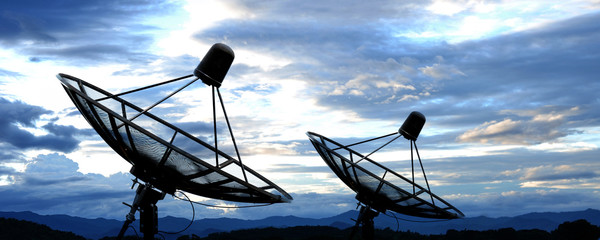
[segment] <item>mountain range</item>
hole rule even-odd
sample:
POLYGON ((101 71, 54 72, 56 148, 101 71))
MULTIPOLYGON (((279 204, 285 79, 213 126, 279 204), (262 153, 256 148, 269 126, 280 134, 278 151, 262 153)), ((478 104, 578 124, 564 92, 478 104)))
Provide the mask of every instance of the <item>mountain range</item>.
MULTIPOLYGON (((591 209, 581 211, 565 212, 558 212, 530 213, 513 217, 505 217, 493 218, 480 216, 446 221, 419 222, 400 220, 381 214, 374 219, 377 228, 389 228, 393 230, 417 232, 423 234, 442 234, 451 229, 460 230, 489 230, 505 228, 512 228, 516 230, 529 229, 538 229, 548 231, 556 229, 558 225, 564 222, 584 219, 594 225, 600 226, 600 210, 591 209)), ((305 226, 331 226, 343 229, 354 226, 354 220, 358 215, 358 211, 349 211, 335 216, 324 218, 307 218, 292 216, 275 216, 257 220, 248 220, 229 218, 208 218, 197 220, 185 231, 180 234, 162 234, 168 239, 175 239, 180 236, 194 234, 198 236, 205 236, 211 233, 253 228, 305 226)), ((116 236, 124 222, 117 220, 100 218, 92 219, 62 215, 41 215, 31 212, 0 212, 0 217, 24 220, 46 225, 53 229, 70 232, 91 239, 97 239, 107 236, 116 236)), ((176 232, 186 227, 190 223, 189 219, 166 216, 159 219, 158 229, 165 232, 176 232)), ((130 225, 139 230, 139 221, 130 225)), ((127 235, 133 235, 134 231, 128 230, 127 235)))

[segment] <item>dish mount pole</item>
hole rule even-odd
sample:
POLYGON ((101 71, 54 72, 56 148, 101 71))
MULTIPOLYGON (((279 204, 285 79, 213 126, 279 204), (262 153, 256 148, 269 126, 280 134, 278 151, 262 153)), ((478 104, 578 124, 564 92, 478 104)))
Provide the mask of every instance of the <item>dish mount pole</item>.
POLYGON ((376 211, 372 210, 370 206, 361 205, 361 206, 358 218, 355 221, 356 223, 351 232, 349 239, 352 240, 359 226, 362 225, 362 239, 369 240, 374 239, 374 218, 380 214, 376 211))
POLYGON ((158 201, 164 199, 165 193, 153 189, 149 183, 142 184, 134 180, 134 184, 132 187, 137 183, 139 185, 136 191, 136 195, 132 205, 123 203, 131 208, 130 212, 127 214, 126 219, 116 239, 121 240, 124 234, 132 222, 135 221, 135 212, 140 211, 140 230, 144 235, 143 240, 154 240, 154 236, 158 231, 158 210, 156 205, 158 201))

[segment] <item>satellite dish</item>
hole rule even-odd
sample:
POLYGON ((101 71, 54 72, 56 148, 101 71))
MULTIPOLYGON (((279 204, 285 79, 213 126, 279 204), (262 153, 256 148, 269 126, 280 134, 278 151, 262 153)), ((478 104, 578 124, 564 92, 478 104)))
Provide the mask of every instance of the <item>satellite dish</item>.
POLYGON ((356 221, 356 228, 359 224, 363 224, 363 238, 372 238, 373 228, 373 218, 380 213, 384 213, 388 210, 406 215, 425 218, 444 219, 452 219, 464 217, 462 212, 441 198, 431 192, 419 154, 416 143, 417 138, 425 122, 425 117, 420 112, 412 112, 398 131, 393 133, 367 140, 347 145, 343 145, 317 133, 307 132, 308 137, 321 157, 338 177, 351 189, 356 193, 356 199, 362 203, 358 219, 356 221), (402 136, 410 141, 411 151, 412 178, 405 177, 368 157, 397 139, 402 136), (376 140, 393 137, 390 141, 365 156, 350 148, 354 146, 376 140), (425 181, 427 185, 423 187, 415 183, 413 146, 419 160, 425 181))
POLYGON ((168 194, 172 195, 178 190, 209 198, 238 202, 267 204, 289 202, 293 198, 281 188, 242 163, 237 146, 225 109, 219 88, 234 59, 233 51, 227 45, 218 43, 213 45, 195 70, 193 74, 117 94, 112 94, 85 81, 69 75, 60 73, 57 77, 75 105, 88 122, 111 148, 132 165, 131 173, 145 183, 139 184, 134 202, 119 237, 121 238, 129 223, 135 220, 136 209, 140 211, 142 233, 150 239, 157 233, 156 222, 156 202, 168 194), (210 144, 173 125, 150 112, 153 108, 199 80, 212 88, 212 106, 214 144, 210 144), (184 85, 148 107, 144 109, 124 99, 125 95, 181 81, 188 80, 184 85), (218 147, 215 91, 220 102, 237 158, 227 154, 218 147), (208 152, 212 154, 193 154, 192 151, 200 153, 208 152))

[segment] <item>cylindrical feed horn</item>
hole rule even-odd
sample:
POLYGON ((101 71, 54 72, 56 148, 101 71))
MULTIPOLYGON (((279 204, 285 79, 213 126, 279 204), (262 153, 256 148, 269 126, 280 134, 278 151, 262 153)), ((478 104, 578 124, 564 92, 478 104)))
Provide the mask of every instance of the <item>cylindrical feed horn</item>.
POLYGON ((409 115, 403 124, 400 128, 398 132, 407 139, 410 140, 416 141, 418 136, 424 125, 426 121, 426 119, 424 115, 419 112, 415 111, 414 111, 409 114, 409 115))
POLYGON ((217 43, 212 46, 194 71, 194 75, 202 80, 205 84, 217 87, 220 87, 222 82, 230 67, 233 61, 234 57, 234 53, 232 49, 228 46, 221 43, 217 43))

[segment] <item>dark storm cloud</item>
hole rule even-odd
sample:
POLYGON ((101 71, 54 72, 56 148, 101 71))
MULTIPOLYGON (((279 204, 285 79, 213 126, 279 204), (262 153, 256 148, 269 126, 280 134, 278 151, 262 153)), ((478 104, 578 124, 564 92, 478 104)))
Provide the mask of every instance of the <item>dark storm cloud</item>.
POLYGON ((156 57, 144 52, 153 40, 152 36, 142 33, 132 34, 140 31, 156 29, 152 26, 141 24, 145 17, 161 14, 167 14, 173 11, 173 5, 160 1, 129 1, 125 2, 115 1, 65 1, 53 2, 33 0, 29 1, 3 1, 0 5, 0 45, 9 48, 13 48, 24 54, 30 55, 32 59, 53 59, 80 65, 85 61, 114 61, 138 63, 145 63, 156 57))
POLYGON ((20 101, 16 101, 12 102, 4 98, 0 98, 0 110, 3 114, 0 117, 0 130, 3 134, 0 137, 0 143, 7 143, 19 149, 45 149, 66 152, 70 152, 77 148, 80 141, 75 138, 76 135, 82 134, 89 134, 85 131, 82 132, 71 126, 63 126, 52 123, 47 124, 43 128, 49 131, 51 134, 37 136, 24 129, 19 128, 19 124, 25 127, 35 128, 35 122, 39 120, 42 115, 51 113, 52 112, 41 107, 29 105, 20 101))

